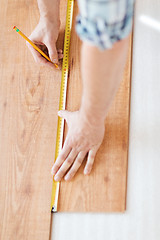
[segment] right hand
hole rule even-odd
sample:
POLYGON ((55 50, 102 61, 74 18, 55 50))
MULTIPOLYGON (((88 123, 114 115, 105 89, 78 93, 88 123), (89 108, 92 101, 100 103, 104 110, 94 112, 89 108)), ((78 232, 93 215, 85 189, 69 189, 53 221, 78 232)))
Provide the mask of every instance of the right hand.
MULTIPOLYGON (((60 20, 58 23, 50 20, 47 18, 40 18, 38 25, 36 27, 29 37, 29 39, 33 42, 44 52, 48 55, 52 62, 59 64, 59 59, 63 58, 62 49, 58 49, 58 51, 56 47, 56 42, 58 38, 59 31, 60 25, 60 20)), ((35 61, 39 64, 44 66, 48 66, 54 68, 55 68, 55 65, 50 62, 45 58, 36 50, 33 48, 31 44, 26 41, 26 43, 33 56, 35 61)))

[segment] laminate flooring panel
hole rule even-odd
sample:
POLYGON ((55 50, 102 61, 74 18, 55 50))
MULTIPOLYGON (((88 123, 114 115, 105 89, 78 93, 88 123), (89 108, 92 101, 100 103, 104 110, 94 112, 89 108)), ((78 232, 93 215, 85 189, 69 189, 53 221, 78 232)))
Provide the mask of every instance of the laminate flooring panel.
POLYGON ((52 183, 51 169, 54 159, 54 151, 56 140, 56 130, 59 93, 61 76, 61 71, 54 70, 44 67, 40 67, 36 64, 27 47, 23 38, 13 30, 13 26, 15 25, 28 36, 37 24, 39 19, 39 13, 36 0, 32 1, 24 0, 19 1, 8 0, 10 1, 1 0, 0 17, 0 26, 2 33, 0 36, 0 128, 0 201, 0 239, 4 240, 15 239, 34 240, 49 239, 51 215, 50 210, 52 183))
MULTIPOLYGON (((78 172, 72 180, 68 182, 64 180, 61 181, 58 205, 58 211, 63 212, 121 212, 125 211, 126 200, 127 170, 128 145, 129 125, 129 113, 130 91, 131 48, 131 43, 130 45, 128 55, 128 59, 126 65, 123 78, 118 91, 107 116, 106 121, 106 130, 103 142, 97 154, 91 174, 87 176, 83 175, 83 171, 86 161, 84 161, 78 172)), ((70 58, 67 97, 67 104, 66 109, 72 111, 78 110, 80 105, 82 89, 80 67, 80 53, 81 43, 75 31, 75 23, 78 12, 78 8, 76 2, 75 3, 71 39, 70 58)), ((65 125, 65 137, 67 132, 67 125, 65 125)), ((97 68, 99 63, 97 61, 97 68)))
POLYGON ((127 194, 127 203, 125 213, 55 213, 53 221, 53 230, 52 239, 61 240, 65 239, 74 240, 97 240, 101 239, 114 240, 152 240, 160 240, 160 209, 159 205, 160 201, 160 189, 159 185, 160 179, 160 149, 159 145, 160 133, 160 112, 159 108, 160 90, 160 69, 159 65, 160 59, 160 33, 158 27, 158 23, 160 23, 160 16, 159 12, 160 6, 160 1, 156 0, 137 0, 136 2, 134 26, 133 45, 132 77, 131 96, 130 121, 128 169, 127 194))

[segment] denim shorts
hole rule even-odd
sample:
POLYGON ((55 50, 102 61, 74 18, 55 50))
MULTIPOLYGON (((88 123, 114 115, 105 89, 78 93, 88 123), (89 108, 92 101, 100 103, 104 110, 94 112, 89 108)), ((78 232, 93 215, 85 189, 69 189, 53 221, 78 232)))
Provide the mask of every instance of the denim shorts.
POLYGON ((135 0, 78 0, 79 12, 76 18, 76 31, 81 40, 90 42, 91 44, 98 47, 102 51, 106 49, 112 48, 112 45, 116 42, 128 36, 132 30, 135 0))

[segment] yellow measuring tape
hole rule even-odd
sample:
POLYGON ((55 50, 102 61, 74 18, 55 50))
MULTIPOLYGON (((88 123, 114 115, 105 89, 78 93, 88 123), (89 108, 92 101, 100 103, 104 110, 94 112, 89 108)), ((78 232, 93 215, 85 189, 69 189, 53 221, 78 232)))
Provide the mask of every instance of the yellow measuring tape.
MULTIPOLYGON (((68 0, 67 7, 66 23, 65 32, 64 44, 64 48, 63 55, 64 53, 62 68, 62 75, 60 93, 59 106, 59 110, 64 110, 65 108, 66 101, 67 81, 68 76, 69 56, 69 52, 70 44, 71 32, 72 22, 73 12, 74 0, 68 0)), ((55 159, 56 160, 62 148, 63 139, 64 123, 64 119, 58 116, 57 134, 56 139, 55 159)), ((59 192, 60 182, 56 182, 53 177, 52 193, 51 200, 51 212, 57 212, 58 198, 59 192)))

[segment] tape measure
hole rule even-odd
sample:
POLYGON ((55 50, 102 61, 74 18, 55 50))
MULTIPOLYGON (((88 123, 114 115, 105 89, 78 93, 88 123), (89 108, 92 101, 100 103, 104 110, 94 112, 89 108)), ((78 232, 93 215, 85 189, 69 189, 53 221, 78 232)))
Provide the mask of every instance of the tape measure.
MULTIPOLYGON (((66 23, 65 32, 64 44, 64 48, 63 55, 64 53, 62 68, 61 88, 60 89, 59 109, 60 110, 65 110, 66 101, 67 83, 68 76, 69 58, 69 54, 70 42, 71 34, 72 22, 73 12, 74 0, 68 0, 67 7, 66 23)), ((64 119, 58 116, 57 132, 56 141, 55 158, 55 162, 62 148, 63 139, 64 125, 64 119)), ((53 177, 52 193, 51 200, 51 212, 57 212, 58 199, 60 184, 60 182, 56 182, 53 177)))

